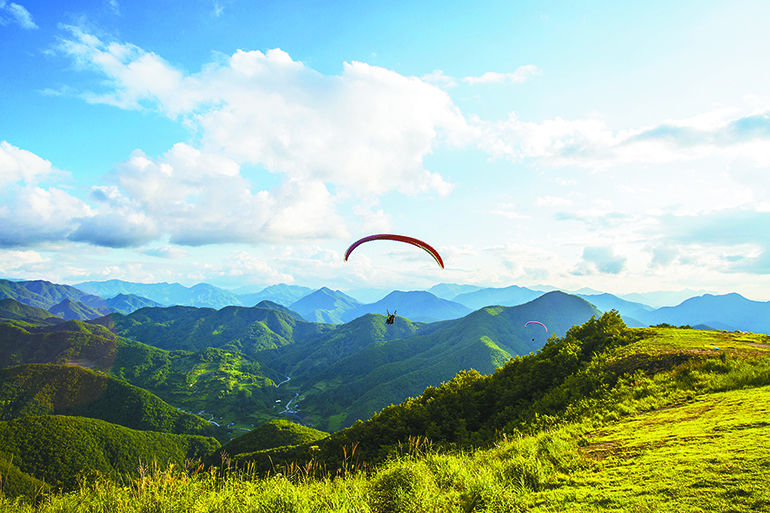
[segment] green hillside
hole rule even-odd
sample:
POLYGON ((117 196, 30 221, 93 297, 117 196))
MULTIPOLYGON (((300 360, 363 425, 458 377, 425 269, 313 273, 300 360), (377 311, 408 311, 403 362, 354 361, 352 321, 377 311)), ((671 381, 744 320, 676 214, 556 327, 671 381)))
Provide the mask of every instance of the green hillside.
POLYGON ((29 363, 77 364, 99 370, 109 370, 114 359, 118 343, 118 337, 102 326, 83 323, 79 321, 68 321, 51 326, 32 324, 27 322, 10 320, 0 320, 0 366, 7 367, 29 363))
MULTIPOLYGON (((132 511, 301 511, 425 511, 470 512, 514 511, 643 512, 765 511, 770 507, 770 437, 770 336, 667 327, 628 329, 615 311, 570 328, 563 337, 552 337, 540 351, 514 358, 490 375, 467 371, 417 397, 386 408, 370 419, 321 439, 243 453, 235 451, 228 464, 242 467, 246 474, 229 467, 219 469, 216 479, 211 472, 160 471, 127 483, 82 486, 74 495, 52 494, 36 508, 0 498, 0 511, 132 511)), ((270 445, 271 435, 256 429, 257 447, 270 445)))
POLYGON ((330 432, 351 425, 357 420, 363 420, 387 406, 421 394, 428 387, 449 380, 460 371, 473 369, 483 374, 492 373, 512 357, 538 350, 545 343, 548 334, 539 325, 535 331, 523 326, 533 318, 542 319, 551 326, 552 331, 566 331, 570 326, 584 322, 599 311, 581 298, 553 291, 525 305, 514 307, 491 307, 480 310, 460 319, 422 325, 401 326, 409 321, 399 318, 394 326, 399 330, 409 329, 415 336, 386 340, 380 339, 335 362, 327 361, 327 365, 313 374, 297 375, 298 381, 304 379, 308 385, 303 389, 302 416, 311 418, 316 427, 330 432))
POLYGON ((42 495, 50 493, 50 486, 42 481, 20 470, 13 462, 13 455, 1 450, 0 451, 0 488, 1 492, 0 497, 4 496, 11 497, 40 498, 42 495))
POLYGON ((263 308, 227 307, 220 310, 178 306, 167 308, 144 308, 125 316, 115 313, 107 320, 109 328, 119 335, 167 350, 183 350, 194 351, 210 347, 239 351, 253 357, 261 352, 286 346, 298 339, 310 338, 331 330, 331 326, 298 320, 289 313, 277 310, 263 308))
MULTIPOLYGON (((628 329, 615 311, 569 329, 564 338, 553 338, 537 353, 514 358, 492 374, 482 375, 474 371, 462 373, 439 387, 429 387, 422 395, 385 408, 370 419, 335 433, 329 439, 318 442, 321 452, 314 453, 307 448, 272 456, 271 466, 280 458, 303 461, 317 460, 334 468, 343 464, 344 448, 356 447, 361 460, 374 464, 381 462, 411 438, 424 437, 445 448, 482 447, 495 442, 502 433, 514 433, 588 419, 604 422, 632 413, 686 401, 701 393, 770 384, 770 336, 738 333, 712 332, 670 328, 628 329)), ((256 465, 264 465, 267 455, 263 455, 256 465)))
POLYGON ((243 435, 238 437, 224 445, 218 452, 222 452, 231 457, 241 454, 267 450, 285 446, 294 446, 309 443, 327 437, 328 433, 299 425, 287 420, 273 420, 262 425, 243 435))
POLYGON ((207 457, 220 446, 214 438, 134 430, 99 420, 80 417, 56 416, 35 416, 0 423, 0 444, 20 471, 38 478, 56 488, 71 489, 77 487, 79 478, 100 474, 117 480, 121 476, 137 476, 140 465, 148 466, 156 462, 163 468, 171 463, 183 468, 186 460, 207 457))
POLYGON ((110 313, 110 309, 104 306, 97 306, 91 307, 74 300, 67 298, 59 303, 49 308, 50 312, 66 320, 75 320, 84 321, 98 318, 110 313))
POLYGON ((11 298, 25 304, 46 310, 66 299, 77 301, 90 305, 98 304, 102 301, 100 297, 88 294, 74 287, 57 284, 42 280, 26 281, 13 281, 0 279, 0 298, 11 298))
POLYGON ((0 370, 0 420, 7 421, 25 417, 41 415, 65 415, 95 418, 134 429, 184 434, 214 435, 214 426, 195 416, 181 412, 165 403, 153 394, 120 380, 96 373, 84 368, 53 365, 31 364, 0 370))
POLYGON ((28 305, 11 298, 0 299, 0 319, 17 320, 35 324, 47 324, 52 325, 62 323, 63 319, 51 313, 44 309, 28 305))

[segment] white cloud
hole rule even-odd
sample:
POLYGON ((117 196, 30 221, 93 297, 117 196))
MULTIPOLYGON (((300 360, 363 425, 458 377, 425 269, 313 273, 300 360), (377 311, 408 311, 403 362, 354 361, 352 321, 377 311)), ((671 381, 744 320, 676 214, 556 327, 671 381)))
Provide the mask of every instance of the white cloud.
POLYGON ((61 171, 55 169, 49 161, 43 159, 31 152, 21 149, 10 144, 6 140, 0 143, 0 191, 5 185, 21 182, 31 185, 36 183, 52 174, 64 175, 61 171))
POLYGON ((25 271, 36 268, 40 266, 46 266, 50 265, 50 259, 44 258, 38 252, 31 250, 17 251, 19 250, 0 250, 0 272, 8 276, 17 276, 25 271))
POLYGON ((151 256, 155 256, 161 258, 175 259, 188 257, 189 253, 183 249, 167 245, 163 246, 154 248, 143 251, 144 254, 151 256))
POLYGON ((44 242, 52 242, 64 240, 78 226, 78 220, 91 215, 91 210, 86 204, 63 191, 55 188, 45 190, 39 187, 28 186, 19 189, 11 200, 0 206, 0 247, 12 247, 38 244, 44 242))
POLYGON ((456 79, 453 77, 445 75, 442 70, 437 69, 429 74, 423 75, 422 80, 429 83, 436 85, 443 88, 451 88, 457 85, 456 79))
POLYGON ((586 246, 584 249, 581 261, 573 272, 576 275, 589 275, 595 272, 617 275, 623 271, 628 259, 623 256, 615 254, 613 248, 609 247, 586 246))
POLYGON ((551 119, 539 123, 522 121, 512 112, 506 121, 494 122, 472 119, 479 132, 478 147, 494 158, 504 158, 517 162, 529 160, 550 168, 559 168, 572 166, 593 170, 601 170, 628 164, 660 164, 693 161, 698 159, 719 157, 731 159, 741 158, 755 166, 770 166, 770 104, 760 108, 738 114, 735 109, 723 109, 680 120, 668 120, 654 126, 612 131, 599 119, 577 120, 551 119))
POLYGON ((175 244, 195 246, 209 244, 235 242, 257 243, 261 242, 343 237, 348 236, 343 221, 334 211, 334 199, 322 183, 287 180, 273 190, 252 191, 252 184, 240 175, 238 164, 224 156, 202 152, 183 143, 179 143, 161 157, 152 159, 139 150, 134 151, 131 158, 117 166, 114 178, 116 185, 92 189, 92 198, 100 201, 99 214, 83 223, 88 231, 76 239, 109 246, 105 230, 110 227, 113 234, 126 234, 123 246, 137 246, 166 235, 175 244), (114 226, 120 219, 124 220, 124 227, 114 226), (136 235, 133 242, 127 234, 136 235))
POLYGON ((279 49, 246 52, 239 50, 225 62, 208 64, 201 72, 191 75, 175 68, 156 55, 129 44, 106 43, 76 27, 67 27, 73 37, 61 39, 57 48, 81 65, 107 77, 104 91, 82 93, 89 102, 110 104, 125 109, 154 108, 172 117, 185 116, 187 122, 201 128, 204 147, 213 152, 221 152, 240 163, 249 162, 300 181, 320 181, 367 194, 380 194, 394 189, 407 194, 434 192, 445 196, 453 188, 440 175, 423 168, 423 160, 439 143, 457 146, 471 142, 473 134, 459 110, 443 90, 422 80, 359 62, 345 63, 341 76, 325 76, 296 61, 279 49))
POLYGON ((525 65, 519 67, 516 71, 509 73, 487 72, 478 77, 469 76, 462 79, 465 82, 471 85, 489 83, 521 83, 533 76, 539 75, 543 72, 534 65, 525 65))
POLYGON ((232 279, 234 284, 243 284, 245 278, 250 278, 247 282, 270 284, 284 283, 289 284, 294 283, 294 278, 289 274, 280 271, 274 268, 263 258, 258 257, 246 251, 234 251, 225 258, 220 269, 215 274, 224 279, 232 279))
POLYGON ((545 196, 536 198, 536 205, 540 207, 563 206, 568 206, 572 205, 572 201, 566 198, 557 197, 551 196, 545 196))
POLYGON ((37 29, 38 27, 34 22, 31 14, 22 5, 11 2, 9 3, 4 0, 0 0, 0 25, 5 25, 11 22, 13 22, 25 29, 37 29))
POLYGON ((120 6, 118 0, 106 0, 106 4, 108 8, 112 14, 120 16, 120 6))
POLYGON ((512 203, 505 203, 497 205, 497 207, 490 211, 490 213, 496 215, 510 219, 527 219, 531 217, 520 213, 517 210, 517 206, 512 203))

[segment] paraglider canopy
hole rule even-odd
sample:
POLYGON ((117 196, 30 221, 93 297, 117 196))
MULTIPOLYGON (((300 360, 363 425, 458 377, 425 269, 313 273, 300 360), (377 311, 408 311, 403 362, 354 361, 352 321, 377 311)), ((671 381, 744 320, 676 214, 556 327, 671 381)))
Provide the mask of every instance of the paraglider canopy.
POLYGON ((546 325, 541 322, 537 321, 527 321, 529 322, 525 323, 525 327, 531 324, 537 324, 543 327, 546 331, 547 332, 548 330, 546 326, 546 325))
POLYGON ((407 236, 392 234, 376 234, 362 238, 350 245, 350 246, 345 253, 344 261, 347 261, 351 253, 360 245, 366 242, 377 240, 388 240, 407 243, 423 249, 430 254, 442 269, 444 268, 443 260, 438 252, 431 246, 425 242, 415 238, 407 236))

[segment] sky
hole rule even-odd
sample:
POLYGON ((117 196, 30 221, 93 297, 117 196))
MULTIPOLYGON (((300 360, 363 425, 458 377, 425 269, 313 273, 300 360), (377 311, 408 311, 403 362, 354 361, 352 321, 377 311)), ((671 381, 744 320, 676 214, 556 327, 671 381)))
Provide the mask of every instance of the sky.
POLYGON ((770 301, 770 17, 770 1, 539 1, 249 2, 241 0, 94 1, 0 0, 0 278, 75 283, 115 279, 147 283, 210 284, 243 292, 281 283, 346 290, 370 288, 420 290, 442 282, 490 287, 551 285, 565 290, 591 289, 616 294, 689 289, 720 294, 736 292, 755 300, 770 301), (394 242, 363 243, 345 263, 343 253, 353 241, 372 233, 397 233, 422 239, 442 253, 445 270, 420 249, 394 242))

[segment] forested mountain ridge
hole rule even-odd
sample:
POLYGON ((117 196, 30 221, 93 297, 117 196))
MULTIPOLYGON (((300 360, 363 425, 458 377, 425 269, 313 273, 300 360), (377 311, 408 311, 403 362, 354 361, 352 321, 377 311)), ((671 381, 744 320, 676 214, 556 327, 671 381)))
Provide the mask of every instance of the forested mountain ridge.
POLYGON ((0 279, 0 298, 11 298, 28 305, 44 309, 48 309, 66 299, 70 299, 90 306, 99 304, 103 299, 98 296, 84 292, 72 286, 56 284, 44 280, 24 281, 19 282, 0 279))
POLYGON ((47 415, 20 418, 12 421, 0 421, 0 444, 15 466, 26 474, 35 476, 58 489, 71 490, 78 486, 80 480, 102 476, 117 480, 121 476, 138 477, 140 467, 148 468, 154 461, 163 468, 172 463, 179 468, 184 468, 186 461, 209 457, 220 445, 214 438, 134 430, 97 419, 81 417, 47 415))
POLYGON ((0 319, 24 321, 29 323, 46 324, 58 324, 65 321, 61 318, 44 309, 28 305, 11 298, 4 298, 0 300, 0 319))
POLYGON ((47 363, 64 364, 71 363, 105 371, 109 370, 115 357, 118 344, 118 337, 103 326, 88 324, 78 321, 61 322, 54 325, 43 325, 10 319, 0 319, 0 365, 6 367, 28 363, 47 363))
POLYGON ((126 316, 115 314, 92 322, 106 326, 122 336, 164 349, 196 351, 208 347, 234 349, 252 357, 265 350, 279 348, 293 343, 298 339, 310 338, 330 331, 333 326, 303 321, 284 311, 257 307, 228 307, 217 309, 176 306, 165 308, 143 308, 126 316))
MULTIPOLYGON (((304 411, 331 421, 318 420, 317 427, 329 431, 352 424, 355 420, 368 418, 372 412, 421 393, 427 387, 449 379, 460 371, 474 369, 482 373, 491 373, 513 356, 538 350, 550 335, 540 326, 524 326, 531 319, 541 319, 557 333, 566 331, 569 327, 586 321, 600 312, 583 299, 559 292, 551 292, 529 303, 515 307, 496 307, 482 309, 459 319, 421 325, 417 324, 413 337, 376 341, 312 374, 306 375, 304 411)), ((400 329, 405 320, 397 319, 395 327, 400 329)))
POLYGON ((181 412, 147 391, 121 380, 97 373, 84 368, 44 364, 28 364, 0 370, 0 420, 7 421, 25 417, 43 415, 62 415, 94 418, 133 429, 172 433, 213 436, 216 428, 197 416, 181 412))
MULTIPOLYGON (((501 437, 553 428, 559 424, 583 419, 601 424, 631 413, 692 400, 698 394, 770 385, 770 337, 763 335, 701 331, 677 328, 627 328, 617 312, 610 312, 571 328, 564 337, 553 337, 536 353, 513 358, 491 374, 483 375, 475 371, 462 372, 437 387, 429 387, 420 395, 383 409, 368 420, 333 433, 329 438, 299 447, 280 448, 273 451, 232 455, 237 463, 255 465, 264 472, 281 460, 301 465, 311 460, 333 469, 349 465, 352 450, 358 464, 376 465, 395 455, 402 454, 403 446, 423 440, 447 448, 471 448, 500 443, 501 437)), ((759 417, 744 419, 747 423, 768 421, 766 407, 759 417)))

